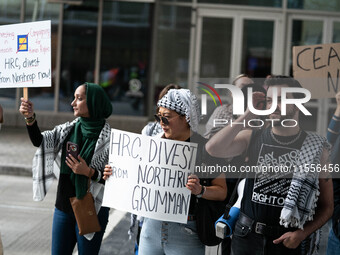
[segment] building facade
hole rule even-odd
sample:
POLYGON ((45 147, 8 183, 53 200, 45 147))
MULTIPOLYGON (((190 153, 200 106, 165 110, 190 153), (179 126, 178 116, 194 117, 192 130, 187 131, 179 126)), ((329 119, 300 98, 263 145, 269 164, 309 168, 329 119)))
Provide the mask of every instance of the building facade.
MULTIPOLYGON (((105 0, 0 0, 0 25, 43 20, 52 20, 52 88, 29 88, 29 97, 34 103, 40 125, 46 128, 73 118, 71 105, 74 89, 85 81, 98 83, 106 90, 112 101, 113 111, 110 121, 113 127, 139 132, 146 122, 154 114, 156 98, 161 88, 170 83, 176 83, 197 92, 197 81, 211 83, 231 82, 229 77, 234 77, 241 73, 246 73, 256 78, 262 78, 270 74, 292 75, 292 47, 298 45, 307 45, 340 42, 340 0, 172 0, 123 0, 119 1, 105 0)), ((308 130, 316 131, 324 136, 330 118, 335 108, 335 99, 311 100, 307 105, 313 116, 303 119, 302 126, 308 130)), ((24 124, 18 110, 22 89, 0 89, 0 103, 5 109, 6 125, 20 126, 24 124)), ((213 104, 209 104, 209 111, 213 111, 213 104)))

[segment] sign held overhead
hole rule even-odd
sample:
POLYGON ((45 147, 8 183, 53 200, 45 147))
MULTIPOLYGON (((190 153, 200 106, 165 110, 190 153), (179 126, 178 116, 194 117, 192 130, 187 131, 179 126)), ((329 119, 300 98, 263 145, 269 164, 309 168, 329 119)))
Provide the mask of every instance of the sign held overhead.
POLYGON ((313 99, 322 98, 328 98, 335 97, 335 95, 340 89, 339 83, 340 69, 340 43, 335 43, 333 44, 325 44, 315 45, 299 46, 293 47, 293 70, 294 78, 298 80, 302 86, 310 91, 313 99))
POLYGON ((16 24, 0 26, 0 88, 36 87, 51 87, 52 74, 51 65, 51 21, 40 21, 38 22, 33 22, 16 24))

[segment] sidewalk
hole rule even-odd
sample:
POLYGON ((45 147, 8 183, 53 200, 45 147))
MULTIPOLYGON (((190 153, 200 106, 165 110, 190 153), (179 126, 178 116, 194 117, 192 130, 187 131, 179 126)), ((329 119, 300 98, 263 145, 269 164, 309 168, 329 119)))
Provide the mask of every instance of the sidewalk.
POLYGON ((26 176, 31 176, 32 159, 36 149, 30 142, 26 128, 15 128, 6 126, 2 126, 0 133, 0 174, 6 174, 26 176))

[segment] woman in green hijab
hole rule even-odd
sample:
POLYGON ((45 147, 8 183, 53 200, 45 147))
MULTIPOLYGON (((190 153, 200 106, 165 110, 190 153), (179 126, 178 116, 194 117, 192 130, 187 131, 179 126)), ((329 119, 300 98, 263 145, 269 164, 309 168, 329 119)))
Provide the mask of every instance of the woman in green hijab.
POLYGON ((104 90, 98 84, 86 83, 76 89, 71 105, 74 111, 75 120, 57 126, 52 130, 41 133, 36 120, 32 102, 21 97, 20 113, 25 117, 27 129, 32 142, 38 149, 33 160, 33 199, 37 201, 43 200, 54 178, 58 177, 58 184, 52 230, 52 254, 72 254, 76 242, 79 254, 98 254, 108 220, 109 208, 101 207, 104 188, 102 174, 104 168, 108 161, 110 133, 110 125, 104 120, 112 114, 112 105, 104 90), (86 194, 89 178, 91 182, 90 189, 95 201, 95 205, 101 227, 101 231, 80 236, 69 198, 75 196, 80 199, 86 194), (71 156, 72 148, 77 154, 71 156), (57 169, 54 165, 58 165, 57 169))

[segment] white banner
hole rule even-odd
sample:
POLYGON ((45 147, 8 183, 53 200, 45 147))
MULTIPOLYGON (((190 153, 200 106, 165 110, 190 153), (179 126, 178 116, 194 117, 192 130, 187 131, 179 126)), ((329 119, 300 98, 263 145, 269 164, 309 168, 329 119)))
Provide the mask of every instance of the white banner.
POLYGON ((158 220, 175 222, 186 223, 189 210, 191 193, 185 186, 189 175, 194 172, 197 149, 197 144, 146 136, 119 130, 112 129, 111 134, 109 163, 113 168, 112 176, 106 181, 104 194, 103 205, 142 216, 158 220))
POLYGON ((23 23, 17 24, 0 26, 0 88, 33 87, 51 87, 52 70, 51 69, 51 21, 40 21, 38 22, 23 23))

